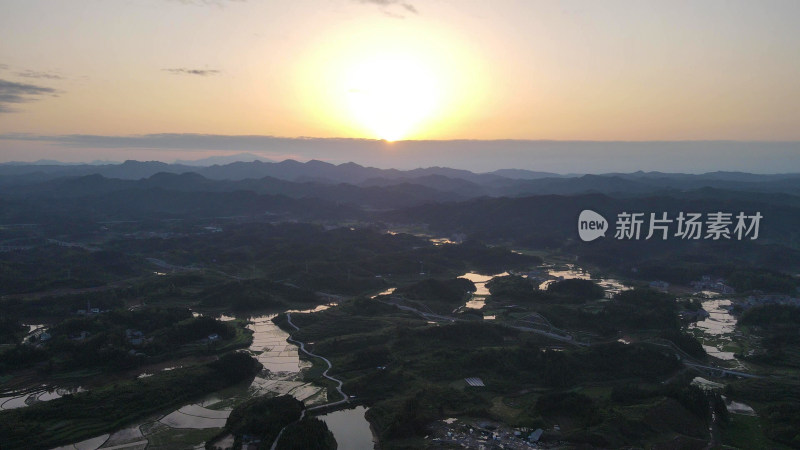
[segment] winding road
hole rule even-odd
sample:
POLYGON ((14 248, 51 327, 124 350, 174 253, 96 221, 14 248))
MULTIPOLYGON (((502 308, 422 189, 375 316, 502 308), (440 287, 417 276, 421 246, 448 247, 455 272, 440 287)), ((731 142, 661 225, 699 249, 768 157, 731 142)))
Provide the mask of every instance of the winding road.
MULTIPOLYGON (((306 411, 312 411, 325 408, 337 406, 349 402, 349 396, 342 390, 343 382, 336 378, 329 375, 328 373, 332 368, 332 363, 326 358, 320 355, 314 354, 305 348, 305 343, 294 339, 290 335, 286 340, 298 346, 308 356, 319 358, 326 362, 328 367, 322 374, 322 376, 336 383, 337 383, 336 391, 342 396, 341 400, 304 409, 298 421, 302 420, 305 417, 306 411)), ((271 446, 271 450, 275 450, 280 439, 284 431, 289 425, 286 426, 279 433, 271 446)), ((299 327, 293 324, 291 320, 291 313, 287 313, 287 323, 297 331, 299 331, 299 327)))
MULTIPOLYGON (((589 344, 578 341, 571 335, 565 331, 551 328, 562 332, 564 334, 558 334, 534 328, 523 326, 513 325, 505 323, 499 322, 501 325, 522 331, 530 332, 542 335, 552 339, 573 345, 580 346, 588 346, 589 344)), ((466 321, 461 318, 425 312, 410 306, 400 304, 398 301, 394 301, 390 300, 377 300, 380 302, 389 305, 395 306, 399 309, 417 314, 427 320, 438 321, 444 321, 453 323, 459 321, 466 321)))
MULTIPOLYGON (((350 397, 342 391, 343 381, 329 375, 327 374, 332 368, 332 363, 326 358, 320 355, 315 354, 309 351, 305 347, 305 343, 294 339, 290 335, 287 340, 299 346, 301 350, 309 356, 319 358, 326 362, 328 368, 323 372, 322 376, 338 384, 337 385, 336 389, 343 399, 339 401, 313 407, 308 409, 309 411, 337 405, 348 402, 350 397)), ((291 322, 291 313, 287 313, 287 323, 299 332, 299 328, 291 322)))

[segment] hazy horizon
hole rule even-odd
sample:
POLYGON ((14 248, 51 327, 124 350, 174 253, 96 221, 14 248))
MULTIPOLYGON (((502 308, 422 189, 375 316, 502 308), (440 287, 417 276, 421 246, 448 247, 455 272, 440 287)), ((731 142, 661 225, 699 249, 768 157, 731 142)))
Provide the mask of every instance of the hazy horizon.
POLYGON ((237 136, 186 134, 162 134, 131 136, 72 135, 50 136, 7 134, 0 136, 0 146, 11 148, 0 156, 0 162, 33 162, 44 159, 69 163, 98 161, 123 161, 128 160, 174 162, 178 160, 192 161, 209 157, 250 153, 260 157, 276 161, 291 159, 300 161, 317 160, 338 164, 350 162, 381 168, 409 169, 438 166, 482 172, 514 168, 563 174, 572 173, 600 173, 645 171, 695 173, 730 171, 757 173, 787 173, 800 171, 800 142, 678 141, 564 141, 542 140, 429 140, 388 142, 380 140, 341 138, 281 138, 269 136, 237 136))

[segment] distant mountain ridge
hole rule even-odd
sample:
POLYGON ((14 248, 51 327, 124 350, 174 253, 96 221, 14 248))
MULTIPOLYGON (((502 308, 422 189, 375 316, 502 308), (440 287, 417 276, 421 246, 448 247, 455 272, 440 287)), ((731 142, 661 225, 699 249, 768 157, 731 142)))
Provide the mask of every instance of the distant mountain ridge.
POLYGON ((110 180, 102 182, 102 191, 114 185, 137 189, 167 183, 162 188, 189 191, 223 192, 237 190, 302 197, 314 197, 375 206, 379 203, 378 193, 389 195, 391 207, 427 201, 436 202, 482 197, 516 197, 530 195, 569 195, 591 193, 616 194, 626 196, 694 190, 705 188, 800 195, 800 174, 781 174, 769 175, 734 172, 713 172, 705 174, 691 174, 652 172, 615 173, 596 175, 564 175, 518 169, 506 169, 484 174, 445 167, 434 167, 405 170, 365 167, 352 162, 337 165, 317 160, 302 162, 289 159, 281 162, 241 161, 221 165, 197 166, 150 161, 126 161, 120 164, 84 165, 38 165, 0 164, 0 186, 30 186, 29 192, 45 189, 48 181, 96 175, 110 180), (141 183, 119 183, 113 181, 141 181, 141 183))
MULTIPOLYGON (((174 173, 196 172, 208 178, 218 180, 240 180, 267 176, 292 181, 315 180, 336 183, 343 182, 357 184, 370 179, 383 178, 390 179, 413 178, 431 175, 440 175, 480 183, 492 182, 511 178, 492 173, 476 173, 465 170, 442 167, 419 168, 410 170, 384 169, 363 166, 350 162, 337 165, 317 160, 311 160, 304 163, 289 159, 279 162, 271 162, 260 160, 246 161, 237 161, 224 164, 198 165, 200 161, 211 162, 211 157, 205 160, 187 161, 171 164, 158 161, 139 161, 129 160, 119 164, 92 165, 88 164, 44 164, 6 163, 0 164, 0 176, 13 176, 39 174, 43 177, 79 176, 93 174, 99 174, 107 177, 125 179, 140 179, 149 177, 159 172, 174 173)), ((516 170, 517 177, 523 179, 540 178, 546 175, 561 177, 557 174, 516 170), (526 176, 521 172, 531 172, 526 176)))
POLYGON ((174 164, 205 167, 213 165, 222 165, 237 162, 250 162, 254 161, 269 162, 275 162, 274 160, 250 153, 239 153, 232 155, 214 156, 193 160, 176 160, 174 164))

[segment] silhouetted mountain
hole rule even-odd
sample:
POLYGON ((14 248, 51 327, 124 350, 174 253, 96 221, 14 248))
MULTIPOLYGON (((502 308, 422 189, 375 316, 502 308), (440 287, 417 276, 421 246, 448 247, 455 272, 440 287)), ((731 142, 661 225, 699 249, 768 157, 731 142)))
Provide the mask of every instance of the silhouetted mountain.
POLYGON ((585 175, 580 177, 568 178, 546 178, 530 180, 519 180, 503 189, 503 193, 510 195, 527 195, 534 194, 538 195, 555 194, 569 195, 574 194, 599 193, 632 195, 650 193, 664 188, 660 186, 655 187, 636 180, 631 180, 616 176, 596 175, 585 175))
POLYGON ((249 153, 238 153, 240 154, 221 156, 215 156, 193 160, 176 160, 174 164, 181 165, 205 167, 215 165, 221 165, 230 164, 236 162, 251 162, 255 161, 268 162, 276 162, 271 159, 249 153))
POLYGON ((490 173, 492 174, 511 179, 525 179, 529 180, 533 179, 550 178, 558 178, 563 177, 566 175, 555 174, 557 173, 533 171, 522 169, 500 169, 490 173))
POLYGON ((20 165, 0 164, 0 176, 25 176, 39 174, 39 179, 98 174, 109 178, 130 179, 137 179, 146 178, 160 172, 181 173, 195 171, 193 167, 165 163, 157 161, 150 161, 144 162, 129 160, 119 164, 111 164, 93 165, 89 164, 71 165, 20 165))
POLYGON ((452 193, 459 197, 469 196, 514 196, 538 194, 569 194, 594 192, 635 194, 652 193, 673 190, 689 190, 707 187, 731 190, 800 193, 800 174, 765 175, 733 172, 716 172, 698 175, 652 172, 617 173, 598 175, 569 176, 517 169, 504 169, 489 173, 478 173, 444 167, 434 167, 409 170, 381 169, 350 163, 336 165, 321 161, 313 160, 303 163, 292 160, 279 162, 250 161, 203 167, 150 161, 146 162, 128 161, 121 164, 87 165, 38 165, 0 164, 0 185, 28 184, 61 177, 97 174, 110 178, 133 180, 148 178, 160 172, 177 174, 189 172, 197 173, 209 179, 237 181, 269 177, 286 181, 331 184, 343 183, 366 186, 388 186, 403 183, 414 184, 452 193))
POLYGON ((467 196, 438 190, 418 184, 401 183, 384 186, 361 187, 343 183, 335 184, 299 183, 267 177, 237 181, 219 180, 211 180, 196 173, 189 172, 184 174, 158 173, 142 180, 125 180, 105 177, 98 174, 79 177, 66 177, 17 187, 6 195, 12 198, 75 198, 89 196, 94 197, 124 191, 140 191, 158 189, 169 191, 202 193, 243 192, 251 192, 257 194, 281 195, 293 198, 313 198, 370 209, 389 209, 406 207, 440 201, 465 200, 467 196))
POLYGON ((3 206, 0 221, 8 223, 46 223, 68 218, 76 223, 116 220, 162 220, 184 218, 205 218, 238 216, 265 219, 337 220, 359 218, 362 213, 359 209, 329 201, 307 198, 297 199, 279 195, 265 195, 245 191, 223 192, 190 192, 153 188, 114 191, 90 196, 0 201, 3 206))
POLYGON ((366 180, 359 185, 364 186, 395 186, 399 184, 406 184, 424 186, 440 191, 458 193, 463 197, 477 197, 489 194, 487 187, 459 178, 452 178, 442 175, 423 175, 425 176, 413 177, 389 178, 374 178, 366 180))
POLYGON ((33 166, 50 165, 48 166, 57 165, 61 166, 78 165, 82 165, 82 163, 71 163, 58 161, 56 160, 41 159, 33 162, 29 162, 11 161, 4 163, 5 165, 20 166, 35 165, 33 166))

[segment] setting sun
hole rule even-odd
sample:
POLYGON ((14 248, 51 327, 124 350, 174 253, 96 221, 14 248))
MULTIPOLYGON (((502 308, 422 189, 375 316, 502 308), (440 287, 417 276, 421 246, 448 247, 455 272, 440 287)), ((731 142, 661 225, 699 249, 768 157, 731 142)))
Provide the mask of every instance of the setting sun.
POLYGON ((389 141, 438 138, 479 109, 477 105, 482 102, 486 76, 474 54, 465 48, 461 40, 443 31, 419 30, 404 24, 377 28, 365 26, 357 31, 350 28, 331 31, 330 38, 311 47, 296 68, 296 88, 300 96, 299 100, 316 126, 324 126, 331 135, 384 140, 389 141))
POLYGON ((354 120, 369 130, 378 138, 390 141, 403 139, 417 127, 423 125, 426 119, 430 118, 440 104, 439 91, 439 82, 429 68, 411 57, 400 55, 385 55, 355 65, 346 76, 348 83, 348 105, 354 120))

